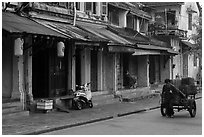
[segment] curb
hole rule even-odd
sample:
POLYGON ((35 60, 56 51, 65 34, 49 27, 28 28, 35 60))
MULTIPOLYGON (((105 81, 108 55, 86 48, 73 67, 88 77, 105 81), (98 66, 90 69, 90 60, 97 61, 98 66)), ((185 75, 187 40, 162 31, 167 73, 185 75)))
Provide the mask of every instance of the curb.
MULTIPOLYGON (((156 109, 160 108, 160 106, 157 106, 149 108, 138 110, 137 110, 129 112, 122 113, 111 116, 104 117, 91 120, 86 121, 73 124, 60 126, 47 129, 38 131, 36 131, 22 134, 25 135, 37 135, 45 133, 54 131, 59 130, 60 130, 73 127, 77 126, 84 125, 88 124, 102 121, 112 119, 116 117, 121 117, 133 114, 147 111, 156 109)), ((203 97, 201 96, 202 97, 198 97, 195 99, 199 99, 203 97)))
POLYGON ((106 120, 114 118, 113 116, 107 116, 109 117, 100 118, 87 121, 83 122, 81 122, 69 125, 65 125, 57 127, 47 129, 38 131, 31 132, 23 134, 24 135, 37 135, 45 133, 54 131, 59 130, 60 130, 73 127, 87 124, 97 122, 106 120))

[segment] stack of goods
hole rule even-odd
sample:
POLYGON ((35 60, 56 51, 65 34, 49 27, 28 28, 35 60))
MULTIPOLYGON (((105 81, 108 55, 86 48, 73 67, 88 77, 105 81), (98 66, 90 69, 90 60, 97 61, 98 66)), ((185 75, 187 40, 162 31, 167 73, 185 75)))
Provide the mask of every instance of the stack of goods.
POLYGON ((185 78, 182 78, 181 82, 181 86, 180 84, 179 88, 184 94, 189 95, 195 95, 197 92, 196 85, 195 87, 194 79, 189 77, 185 78))

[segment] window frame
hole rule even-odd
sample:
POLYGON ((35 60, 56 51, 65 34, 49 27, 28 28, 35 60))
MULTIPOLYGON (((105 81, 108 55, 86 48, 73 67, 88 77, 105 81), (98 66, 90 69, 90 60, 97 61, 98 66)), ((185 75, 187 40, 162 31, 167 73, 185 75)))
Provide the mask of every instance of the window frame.
POLYGON ((101 15, 107 15, 107 11, 108 13, 107 8, 108 10, 107 6, 107 2, 101 2, 101 15), (104 6, 105 8, 105 14, 104 11, 104 6))
POLYGON ((188 30, 192 30, 192 13, 188 13, 188 30))

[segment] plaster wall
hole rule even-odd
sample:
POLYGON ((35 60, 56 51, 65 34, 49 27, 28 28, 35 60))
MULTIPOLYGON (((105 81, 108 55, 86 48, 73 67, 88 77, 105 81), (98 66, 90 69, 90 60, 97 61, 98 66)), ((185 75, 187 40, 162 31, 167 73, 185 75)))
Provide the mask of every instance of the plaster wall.
POLYGON ((194 34, 196 31, 194 27, 192 27, 192 30, 189 30, 188 29, 188 15, 187 8, 192 7, 190 8, 198 13, 192 13, 192 24, 196 22, 196 16, 198 16, 199 11, 197 7, 196 2, 185 2, 185 4, 181 6, 181 9, 179 19, 179 28, 183 30, 188 30, 187 34, 189 38, 190 34, 191 36, 193 32, 194 34))
POLYGON ((197 75, 199 70, 199 66, 198 68, 199 64, 199 60, 197 58, 197 64, 198 65, 194 66, 194 55, 192 54, 188 56, 188 77, 194 77, 192 78, 197 79, 197 75))

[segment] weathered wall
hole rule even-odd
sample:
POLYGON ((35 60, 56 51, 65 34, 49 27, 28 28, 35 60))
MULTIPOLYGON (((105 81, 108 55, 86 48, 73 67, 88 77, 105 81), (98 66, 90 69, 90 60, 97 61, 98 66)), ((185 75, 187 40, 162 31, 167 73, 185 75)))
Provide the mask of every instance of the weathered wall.
MULTIPOLYGON (((179 77, 183 76, 183 63, 182 54, 178 54, 178 55, 173 56, 173 64, 175 64, 175 68, 173 70, 173 79, 175 79, 177 74, 179 76, 181 76, 179 77)), ((179 52, 179 51, 182 52, 179 44, 179 40, 175 39, 171 39, 171 45, 175 50, 179 52)))
POLYGON ((190 7, 195 11, 197 11, 197 13, 192 13, 192 23, 196 22, 196 21, 195 17, 198 16, 199 11, 197 7, 196 2, 185 2, 185 4, 181 6, 180 16, 181 15, 180 17, 179 15, 179 29, 186 30, 188 30, 188 32, 188 36, 189 36, 193 33, 195 33, 195 29, 193 27, 192 30, 189 30, 188 29, 188 15, 187 8, 190 7))
POLYGON ((199 70, 199 66, 198 68, 199 64, 199 60, 197 58, 197 64, 198 65, 194 66, 194 55, 192 54, 188 56, 188 77, 193 77, 195 80, 197 78, 197 74, 199 70))
POLYGON ((127 15, 128 11, 122 11, 122 9, 119 13, 119 26, 122 27, 126 27, 127 26, 126 23, 126 13, 127 15))
POLYGON ((149 63, 148 56, 138 56, 138 86, 145 87, 149 86, 149 66, 148 61, 149 63))

